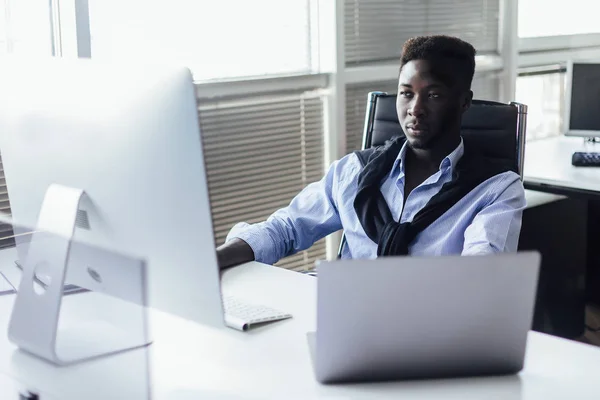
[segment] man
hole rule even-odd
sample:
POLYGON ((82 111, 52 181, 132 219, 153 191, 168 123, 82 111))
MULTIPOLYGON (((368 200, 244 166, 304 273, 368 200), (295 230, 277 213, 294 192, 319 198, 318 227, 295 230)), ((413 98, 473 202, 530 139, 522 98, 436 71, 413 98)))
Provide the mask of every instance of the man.
POLYGON ((333 163, 321 181, 309 185, 293 199, 290 205, 274 213, 265 222, 253 225, 242 223, 235 226, 228 236, 226 243, 217 249, 219 264, 223 268, 254 260, 271 264, 286 256, 310 247, 314 242, 333 232, 343 229, 347 239, 343 258, 374 258, 378 256, 411 254, 415 255, 484 254, 516 251, 525 201, 524 190, 518 174, 503 166, 482 158, 460 135, 461 115, 469 108, 473 95, 470 88, 475 68, 475 48, 458 38, 443 36, 413 37, 405 43, 402 52, 397 101, 397 112, 405 137, 373 151, 350 154, 333 163))

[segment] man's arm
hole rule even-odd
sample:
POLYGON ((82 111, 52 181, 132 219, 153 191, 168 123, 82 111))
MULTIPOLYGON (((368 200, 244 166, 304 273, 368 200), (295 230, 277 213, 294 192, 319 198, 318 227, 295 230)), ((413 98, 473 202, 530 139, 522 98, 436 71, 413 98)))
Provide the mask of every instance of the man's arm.
POLYGON ((521 228, 522 214, 526 206, 526 202, 523 185, 516 174, 507 174, 499 187, 499 194, 485 207, 476 215, 472 223, 465 231, 465 239, 462 254, 467 255, 489 254, 503 252, 516 252, 521 228))
MULTIPOLYGON (((268 264, 273 264, 282 258, 310 247, 313 243, 329 234, 342 228, 341 223, 333 193, 338 190, 339 172, 352 158, 347 156, 331 165, 327 173, 320 181, 310 184, 295 197, 288 206, 277 211, 264 222, 251 225, 243 223, 237 224, 229 233, 225 244, 216 249, 220 267, 224 268, 255 260, 268 264)), ((348 165, 349 169, 354 166, 348 165)))

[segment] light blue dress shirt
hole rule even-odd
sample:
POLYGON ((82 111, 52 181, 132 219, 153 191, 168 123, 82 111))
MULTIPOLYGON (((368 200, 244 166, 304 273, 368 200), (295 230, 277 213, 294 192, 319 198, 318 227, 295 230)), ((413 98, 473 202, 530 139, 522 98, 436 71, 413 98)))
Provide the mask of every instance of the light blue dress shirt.
MULTIPOLYGON (((341 257, 371 259, 377 257, 377 244, 366 235, 354 209, 353 204, 358 186, 357 182, 362 166, 356 154, 349 154, 331 165, 325 176, 319 181, 309 185, 296 196, 288 206, 277 211, 264 222, 256 224, 238 223, 229 233, 227 239, 240 238, 250 245, 257 261, 272 264, 284 257, 309 248, 314 242, 343 228, 348 242, 341 257)), ((458 202, 437 220, 419 234, 409 247, 409 255, 469 255, 516 251, 521 225, 522 212, 526 205, 523 185, 515 172, 505 172, 486 180, 458 202)), ((381 190, 395 220, 403 222, 411 221, 415 216, 452 176, 452 171, 463 154, 464 146, 462 140, 459 146, 440 163, 439 170, 412 191, 404 203, 405 161, 406 143, 402 148, 389 174, 382 183, 381 190)))

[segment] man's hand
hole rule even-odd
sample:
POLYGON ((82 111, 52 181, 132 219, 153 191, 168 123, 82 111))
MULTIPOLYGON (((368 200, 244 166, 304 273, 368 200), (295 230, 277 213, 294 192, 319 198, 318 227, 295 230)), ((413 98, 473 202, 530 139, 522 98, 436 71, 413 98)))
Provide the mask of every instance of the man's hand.
POLYGON ((251 247, 243 240, 235 238, 217 248, 217 258, 219 267, 222 269, 230 267, 255 260, 255 256, 251 247))

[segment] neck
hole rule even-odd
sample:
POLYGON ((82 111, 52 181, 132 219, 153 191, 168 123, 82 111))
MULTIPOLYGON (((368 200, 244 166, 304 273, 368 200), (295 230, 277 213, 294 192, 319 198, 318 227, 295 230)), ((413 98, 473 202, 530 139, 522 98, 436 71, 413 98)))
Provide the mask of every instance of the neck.
POLYGON ((417 149, 409 147, 407 155, 409 155, 412 160, 410 160, 421 168, 432 171, 437 171, 442 160, 446 157, 453 151, 454 151, 459 144, 461 139, 460 134, 454 135, 446 135, 442 138, 438 139, 432 147, 425 149, 417 149))

